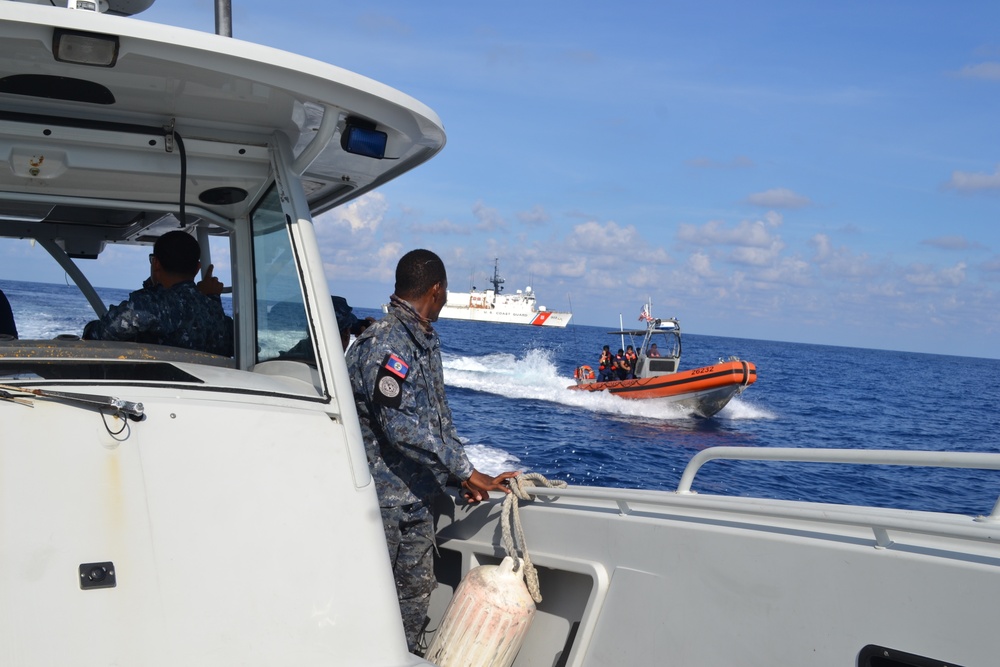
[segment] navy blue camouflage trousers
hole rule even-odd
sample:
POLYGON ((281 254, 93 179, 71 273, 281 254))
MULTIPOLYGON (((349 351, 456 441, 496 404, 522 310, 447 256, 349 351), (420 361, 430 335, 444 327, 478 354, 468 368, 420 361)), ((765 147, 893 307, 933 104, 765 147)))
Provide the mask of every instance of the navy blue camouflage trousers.
POLYGON ((416 503, 412 505, 380 508, 394 575, 403 623, 410 652, 416 653, 419 635, 425 623, 431 593, 436 586, 434 571, 434 558, 435 542, 433 513, 424 503, 416 503))

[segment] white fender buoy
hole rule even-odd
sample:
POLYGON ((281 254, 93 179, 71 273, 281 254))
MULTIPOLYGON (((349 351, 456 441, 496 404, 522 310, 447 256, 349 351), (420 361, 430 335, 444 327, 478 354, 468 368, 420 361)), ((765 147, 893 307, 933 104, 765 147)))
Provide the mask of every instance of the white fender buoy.
POLYGON ((510 667, 521 647, 536 608, 520 572, 514 573, 515 560, 507 555, 499 565, 484 565, 472 569, 461 582, 448 606, 438 630, 424 657, 440 667, 510 667))

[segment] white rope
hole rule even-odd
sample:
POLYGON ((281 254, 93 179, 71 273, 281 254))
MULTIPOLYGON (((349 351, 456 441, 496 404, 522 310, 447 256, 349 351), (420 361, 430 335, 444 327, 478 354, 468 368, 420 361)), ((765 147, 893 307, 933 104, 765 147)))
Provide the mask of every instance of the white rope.
POLYGON ((515 559, 516 563, 523 563, 524 568, 523 575, 529 592, 536 604, 542 602, 536 570, 531 562, 519 516, 519 500, 529 500, 533 497, 523 489, 528 487, 567 488, 567 482, 557 480, 551 481, 538 473, 523 473, 508 480, 511 492, 505 496, 501 509, 502 544, 507 555, 515 559))

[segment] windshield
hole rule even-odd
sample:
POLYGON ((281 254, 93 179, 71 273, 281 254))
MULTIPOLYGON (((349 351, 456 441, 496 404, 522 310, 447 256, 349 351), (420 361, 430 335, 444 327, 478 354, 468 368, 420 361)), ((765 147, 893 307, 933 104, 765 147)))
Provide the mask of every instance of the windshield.
POLYGON ((645 351, 648 356, 674 357, 679 357, 681 353, 680 336, 675 331, 661 334, 653 334, 650 338, 649 348, 645 351))
POLYGON ((312 357, 312 352, 302 289, 285 218, 276 188, 272 187, 251 215, 254 247, 255 302, 257 341, 257 362, 289 357, 312 357))
MULTIPOLYGON (((73 280, 39 243, 30 238, 0 238, 0 262, 15 267, 0 277, 0 289, 6 296, 20 340, 49 340, 59 337, 80 337, 87 323, 99 317, 94 307, 73 280)), ((117 305, 128 299, 130 293, 141 288, 144 279, 149 277, 149 258, 152 245, 109 244, 108 248, 97 259, 79 258, 72 260, 86 278, 92 282, 98 299, 105 307, 117 305)), ((229 236, 224 234, 209 237, 214 274, 225 286, 231 285, 229 236)), ((233 315, 232 295, 227 292, 220 296, 225 313, 233 315)))

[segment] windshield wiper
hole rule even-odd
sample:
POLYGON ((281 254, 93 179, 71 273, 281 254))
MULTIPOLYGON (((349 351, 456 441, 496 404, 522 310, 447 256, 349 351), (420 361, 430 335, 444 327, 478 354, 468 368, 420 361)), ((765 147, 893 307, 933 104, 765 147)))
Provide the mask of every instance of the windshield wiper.
POLYGON ((6 390, 0 389, 0 400, 6 400, 30 407, 34 407, 31 399, 21 397, 17 396, 6 390))
POLYGON ((144 408, 142 402, 132 402, 123 400, 116 397, 43 390, 5 385, 0 385, 0 398, 21 402, 24 402, 10 392, 29 394, 37 397, 59 400, 111 410, 114 415, 124 415, 135 421, 141 421, 144 416, 144 408))

